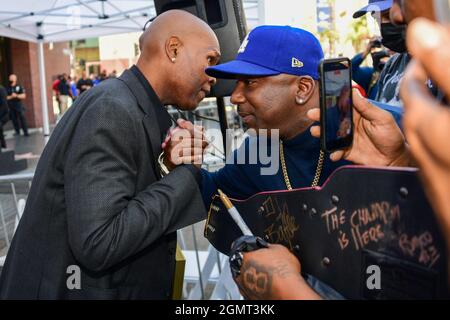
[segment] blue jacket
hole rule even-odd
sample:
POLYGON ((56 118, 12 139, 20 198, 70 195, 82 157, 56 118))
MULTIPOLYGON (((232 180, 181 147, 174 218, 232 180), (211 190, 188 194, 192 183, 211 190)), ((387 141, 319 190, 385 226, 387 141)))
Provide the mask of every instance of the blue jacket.
MULTIPOLYGON (((219 188, 229 196, 236 199, 246 199, 259 192, 281 190, 287 189, 282 173, 281 165, 279 159, 278 148, 276 148, 275 153, 271 158, 274 165, 278 164, 278 170, 272 175, 261 175, 261 169, 272 166, 266 163, 263 158, 258 158, 250 164, 249 150, 257 147, 260 137, 249 136, 244 141, 241 146, 228 157, 226 165, 216 172, 212 173, 201 169, 202 179, 201 189, 204 202, 207 209, 209 208, 212 198, 219 188), (245 159, 245 163, 239 163, 238 159, 245 159)), ((284 142, 284 154, 289 178, 293 188, 302 188, 311 186, 316 171, 320 148, 320 140, 311 136, 309 129, 290 140, 284 142)), ((332 162, 326 153, 319 185, 323 184, 332 172, 339 167, 351 163, 347 161, 332 162)), ((371 101, 376 105, 390 112, 401 127, 401 121, 402 109, 371 101)), ((267 143, 267 155, 271 153, 271 145, 267 143)))
POLYGON ((374 86, 370 87, 374 71, 373 67, 361 67, 361 65, 364 60, 362 53, 358 53, 352 60, 352 76, 353 80, 361 86, 365 90, 367 94, 369 99, 374 100, 377 96, 379 85, 378 81, 374 86))
MULTIPOLYGON (((272 163, 277 169, 273 175, 264 175, 261 171, 262 168, 270 168, 271 164, 263 164, 264 160, 258 157, 256 163, 252 164, 249 163, 249 151, 258 145, 260 138, 251 136, 246 138, 240 147, 228 157, 226 165, 217 172, 212 173, 202 170, 202 194, 206 208, 209 208, 210 202, 218 187, 229 196, 236 199, 245 199, 257 193, 265 191, 283 190, 287 189, 282 173, 281 165, 279 161, 279 157, 278 148, 273 148, 268 142, 268 152, 265 154, 271 154, 274 149, 274 155, 270 157, 272 159, 272 163), (245 157, 245 163, 238 163, 239 157, 245 157)), ((297 188, 310 187, 312 183, 316 170, 319 157, 320 147, 320 140, 311 136, 310 131, 306 130, 304 133, 300 134, 292 139, 284 142, 284 155, 289 178, 293 188, 297 188)), ((330 174, 337 168, 349 162, 341 161, 334 163, 325 155, 324 164, 319 184, 323 183, 330 174)))

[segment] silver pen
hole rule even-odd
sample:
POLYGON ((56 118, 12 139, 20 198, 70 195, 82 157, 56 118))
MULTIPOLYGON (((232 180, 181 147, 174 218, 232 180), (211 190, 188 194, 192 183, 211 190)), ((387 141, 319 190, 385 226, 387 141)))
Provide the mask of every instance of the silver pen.
POLYGON ((236 223, 244 235, 249 236, 253 236, 253 234, 250 230, 245 222, 241 216, 228 197, 219 189, 218 188, 218 192, 221 200, 227 209, 230 214, 232 218, 236 223))

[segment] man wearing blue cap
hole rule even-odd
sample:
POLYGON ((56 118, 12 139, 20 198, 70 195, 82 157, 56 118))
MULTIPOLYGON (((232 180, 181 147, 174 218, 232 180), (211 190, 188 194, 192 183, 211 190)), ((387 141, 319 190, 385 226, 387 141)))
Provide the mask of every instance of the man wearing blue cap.
MULTIPOLYGON (((279 149, 270 144, 268 152, 273 160, 280 164, 274 174, 263 175, 261 170, 265 165, 259 155, 251 155, 252 147, 260 143, 260 136, 251 136, 244 141, 239 149, 232 154, 232 160, 228 159, 225 167, 212 174, 203 169, 201 188, 205 206, 209 208, 212 198, 219 188, 232 198, 245 199, 261 191, 280 190, 306 187, 323 182, 337 168, 347 162, 335 162, 321 156, 320 141, 311 135, 309 128, 314 122, 306 117, 308 110, 319 106, 319 64, 324 55, 319 42, 312 34, 304 30, 285 26, 261 26, 254 29, 243 42, 234 61, 206 69, 208 75, 219 78, 236 79, 237 83, 231 97, 231 103, 238 105, 239 114, 249 129, 279 130, 280 143, 279 149), (257 163, 251 164, 251 156, 257 156, 257 163), (239 162, 241 156, 245 156, 245 163, 239 162)), ((327 298, 342 298, 334 290, 322 284, 315 289, 327 298)), ((164 153, 170 156, 172 147, 170 143, 164 153)), ((177 161, 171 157, 172 163, 177 161)))
POLYGON ((256 164, 239 164, 238 159, 243 152, 246 157, 260 137, 251 137, 245 140, 241 147, 233 154, 235 158, 221 170, 213 174, 203 171, 202 190, 204 201, 208 206, 218 187, 232 197, 243 199, 262 191, 308 187, 322 182, 338 167, 346 162, 333 163, 328 159, 322 159, 319 141, 313 137, 308 129, 313 123, 306 115, 309 110, 319 106, 318 70, 323 54, 319 41, 310 33, 304 30, 287 26, 261 26, 254 29, 243 42, 235 60, 206 70, 207 74, 218 78, 237 79, 237 84, 231 97, 231 103, 238 105, 239 114, 248 128, 256 130, 264 129, 271 130, 279 130, 280 143, 279 149, 271 145, 267 154, 271 154, 274 161, 279 162, 280 168, 273 175, 264 175, 260 168, 264 166, 260 158, 256 164))
MULTIPOLYGON (((231 97, 231 102, 238 106, 239 114, 248 128, 256 130, 279 130, 280 147, 269 144, 267 154, 271 155, 272 160, 281 164, 273 174, 263 174, 262 168, 267 167, 258 154, 256 163, 251 163, 251 150, 255 150, 254 146, 260 143, 260 136, 251 136, 244 140, 240 148, 232 154, 225 167, 213 174, 202 169, 202 193, 205 204, 208 208, 212 198, 219 188, 233 198, 245 199, 259 192, 307 187, 321 184, 338 167, 348 163, 344 161, 329 161, 334 160, 321 154, 319 140, 312 136, 309 129, 315 121, 307 115, 308 111, 319 107, 319 64, 324 55, 319 42, 314 35, 304 30, 287 26, 261 26, 254 29, 243 42, 235 60, 205 69, 208 75, 219 78, 236 79, 237 83, 231 97)), ((356 110, 362 113, 376 109, 359 96, 355 96, 354 101, 356 110)), ((372 165, 388 165, 392 160, 385 157, 381 160, 372 154, 372 165)), ((172 146, 170 142, 165 153, 170 159, 172 146)), ((357 163, 363 160, 356 158, 349 159, 357 163)), ((385 112, 386 116, 395 123, 389 113, 385 112)), ((363 139, 366 145, 374 143, 363 139)))
MULTIPOLYGON (((268 154, 275 155, 281 166, 274 174, 264 175, 261 170, 266 164, 258 158, 256 163, 252 164, 248 152, 258 142, 259 136, 247 138, 238 150, 232 154, 232 161, 228 161, 224 168, 214 173, 203 170, 201 187, 205 205, 209 207, 212 197, 219 188, 233 198, 244 199, 263 191, 308 187, 313 184, 320 184, 338 167, 346 162, 321 156, 319 140, 315 138, 316 134, 310 128, 317 119, 311 120, 309 113, 319 107, 318 67, 323 54, 319 41, 310 33, 304 30, 285 26, 261 26, 254 29, 243 42, 238 52, 236 59, 230 62, 205 69, 208 75, 219 78, 237 79, 237 83, 231 97, 231 103, 238 105, 240 115, 248 127, 255 130, 266 129, 270 130, 278 129, 281 142, 279 148, 271 149, 268 154), (238 163, 242 152, 245 157, 245 163, 238 163)), ((397 152, 386 155, 382 147, 389 145, 392 133, 380 135, 374 143, 368 135, 364 135, 353 144, 354 156, 350 159, 358 164, 365 161, 358 157, 359 149, 368 147, 375 152, 370 159, 374 165, 388 165, 394 162, 397 152)), ((361 119, 359 123, 372 126, 372 131, 377 131, 377 125, 393 124, 396 128, 394 119, 389 113, 375 107, 359 96, 354 94, 355 109, 361 119), (373 118, 377 118, 377 123, 372 123, 373 118)), ((173 153, 175 142, 167 140, 164 147, 166 159, 169 164, 178 162, 177 155, 173 153)), ((321 285, 314 288, 324 297, 331 298, 341 297, 334 290, 321 285)))

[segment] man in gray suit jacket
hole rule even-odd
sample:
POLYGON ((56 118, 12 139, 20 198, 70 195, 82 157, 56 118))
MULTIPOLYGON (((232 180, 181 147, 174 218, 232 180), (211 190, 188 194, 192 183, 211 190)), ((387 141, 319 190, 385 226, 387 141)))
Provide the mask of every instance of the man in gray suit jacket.
POLYGON ((81 95, 64 116, 55 129, 40 159, 32 185, 25 210, 9 250, 0 280, 0 299, 165 299, 170 298, 174 273, 176 242, 176 230, 204 219, 206 214, 198 188, 199 170, 193 165, 179 165, 161 179, 157 159, 161 151, 161 143, 172 122, 163 105, 172 104, 188 110, 195 108, 216 81, 203 72, 209 65, 217 63, 220 54, 217 38, 207 24, 186 12, 173 10, 159 16, 141 37, 141 55, 137 64, 124 72, 120 78, 108 80, 81 95))

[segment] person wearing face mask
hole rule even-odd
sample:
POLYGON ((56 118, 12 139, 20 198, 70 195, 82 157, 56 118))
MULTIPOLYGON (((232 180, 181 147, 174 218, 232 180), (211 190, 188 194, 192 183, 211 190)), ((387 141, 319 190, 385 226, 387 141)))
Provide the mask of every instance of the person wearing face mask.
MULTIPOLYGON (((403 32, 403 42, 406 43, 406 30, 412 21, 417 18, 425 18, 434 21, 436 20, 434 5, 434 0, 393 0, 393 4, 390 10, 390 21, 394 24, 400 26, 404 26, 405 30, 403 32)), ((435 82, 430 79, 427 79, 426 84, 431 94, 437 101, 446 103, 448 102, 443 91, 439 89, 435 82)), ((408 63, 412 59, 411 52, 408 50, 406 54, 408 63)), ((397 88, 397 92, 400 92, 399 88, 397 88)))
POLYGON ((390 20, 390 10, 393 4, 393 0, 369 0, 368 5, 354 13, 353 18, 360 18, 370 11, 378 23, 381 33, 383 46, 396 53, 389 59, 380 75, 378 86, 378 91, 373 100, 395 106, 401 106, 398 88, 399 82, 403 75, 410 58, 406 52, 405 35, 406 27, 393 24, 390 20))
POLYGON ((389 53, 385 50, 382 49, 381 40, 375 37, 370 40, 364 52, 356 54, 352 60, 352 70, 353 80, 363 88, 367 94, 367 97, 372 100, 375 100, 377 94, 380 75, 386 63, 390 57, 389 53), (365 66, 361 66, 364 61, 369 55, 372 57, 373 65, 372 67, 365 66))
MULTIPOLYGON (((387 48, 397 53, 387 62, 380 76, 378 93, 375 100, 392 106, 404 107, 400 97, 400 82, 404 75, 411 58, 407 50, 406 43, 406 32, 408 24, 414 17, 429 17, 434 15, 432 3, 432 0, 408 0, 404 1, 396 0, 369 0, 369 4, 363 8, 354 13, 353 17, 358 18, 371 11, 374 17, 378 22, 382 38, 382 44, 387 48)), ((428 81, 428 86, 432 94, 440 100, 444 98, 442 94, 431 81, 428 81)))

